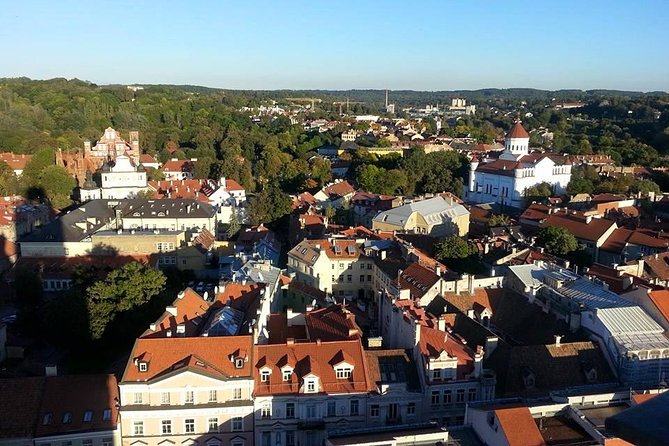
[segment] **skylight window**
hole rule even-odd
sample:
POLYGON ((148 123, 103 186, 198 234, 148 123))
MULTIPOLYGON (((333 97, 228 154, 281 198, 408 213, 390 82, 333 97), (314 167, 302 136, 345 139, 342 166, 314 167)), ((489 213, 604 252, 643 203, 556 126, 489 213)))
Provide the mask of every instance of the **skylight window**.
POLYGON ((103 421, 107 421, 111 420, 111 409, 108 408, 103 411, 103 418, 102 416, 103 421))
POLYGON ((93 412, 90 410, 88 410, 84 412, 83 421, 87 423, 92 421, 93 412))
POLYGON ((72 413, 70 412, 65 412, 63 416, 63 421, 62 419, 63 424, 68 424, 72 422, 72 413))

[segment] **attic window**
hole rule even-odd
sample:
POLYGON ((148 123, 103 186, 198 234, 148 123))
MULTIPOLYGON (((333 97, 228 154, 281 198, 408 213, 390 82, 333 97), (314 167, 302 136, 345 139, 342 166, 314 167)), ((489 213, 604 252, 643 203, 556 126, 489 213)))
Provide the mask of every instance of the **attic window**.
POLYGON ((306 254, 307 249, 305 248, 303 248, 301 252, 302 254, 306 254))
POLYGON ((305 385, 305 393, 316 393, 317 391, 317 381, 315 378, 311 378, 306 380, 305 385))
POLYGON ((103 421, 107 421, 111 420, 111 409, 107 408, 108 409, 104 409, 103 414, 103 418, 102 416, 103 421))
POLYGON ((43 425, 50 425, 52 422, 52 417, 53 419, 52 413, 47 413, 45 414, 44 414, 42 422, 43 425))
POLYGON ((92 421, 92 417, 93 413, 91 410, 88 410, 84 412, 83 421, 87 423, 92 421))
POLYGON ((269 382, 271 372, 268 370, 262 370, 260 374, 261 382, 269 382))
POLYGON ((283 369, 282 375, 283 381, 290 381, 291 379, 292 373, 292 369, 285 369, 284 371, 283 369))
POLYGON ((148 363, 143 361, 138 363, 139 371, 142 372, 147 372, 148 370, 148 363))
POLYGON ((63 421, 62 419, 63 424, 67 424, 71 423, 72 419, 72 413, 70 412, 65 412, 63 416, 63 421))
POLYGON ((351 378, 352 374, 352 369, 349 367, 343 367, 339 368, 336 368, 335 371, 337 380, 338 379, 346 379, 351 378))
POLYGON ((240 369, 244 367, 244 359, 242 358, 235 358, 234 364, 235 362, 235 368, 240 369))

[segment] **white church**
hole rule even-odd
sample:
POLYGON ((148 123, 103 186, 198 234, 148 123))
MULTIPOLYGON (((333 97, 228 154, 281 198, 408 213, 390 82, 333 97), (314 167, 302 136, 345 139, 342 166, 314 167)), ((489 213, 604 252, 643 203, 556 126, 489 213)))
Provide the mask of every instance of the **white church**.
POLYGON ((148 189, 147 174, 145 169, 142 164, 136 165, 128 155, 124 154, 117 156, 113 164, 105 163, 100 172, 101 188, 93 180, 89 172, 86 179, 80 190, 80 195, 81 201, 87 201, 93 199, 119 199, 132 198, 136 197, 138 193, 148 189))
POLYGON ((495 203, 520 208, 524 207, 523 198, 526 189, 544 182, 549 183, 553 188, 555 194, 563 194, 571 177, 571 166, 565 157, 558 154, 539 152, 529 153, 529 135, 518 120, 507 134, 505 138, 505 148, 498 158, 487 158, 481 161, 473 159, 470 166, 469 182, 465 197, 468 202, 475 203, 495 203))

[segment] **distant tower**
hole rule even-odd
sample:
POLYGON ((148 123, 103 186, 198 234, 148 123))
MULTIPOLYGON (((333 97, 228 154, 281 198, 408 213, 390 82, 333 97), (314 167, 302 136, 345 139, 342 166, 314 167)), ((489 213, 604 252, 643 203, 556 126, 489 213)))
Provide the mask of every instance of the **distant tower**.
POLYGON ((385 109, 386 113, 394 114, 395 112, 395 104, 389 104, 389 91, 387 88, 385 91, 385 109))
POLYGON ((512 158, 516 160, 529 153, 529 135, 522 125, 520 120, 516 122, 505 136, 505 148, 504 152, 500 158, 503 159, 507 159, 512 158))
POLYGON ((388 89, 386 89, 385 92, 385 107, 387 111, 388 108, 388 89))

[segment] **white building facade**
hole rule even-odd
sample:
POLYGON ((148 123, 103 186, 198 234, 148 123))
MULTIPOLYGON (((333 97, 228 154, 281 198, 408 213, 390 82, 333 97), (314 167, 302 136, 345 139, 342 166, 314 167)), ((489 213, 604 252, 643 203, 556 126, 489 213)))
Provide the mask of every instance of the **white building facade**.
POLYGON ((481 162, 476 159, 471 160, 469 182, 466 194, 467 201, 475 203, 497 203, 514 207, 522 207, 525 191, 529 188, 545 182, 551 185, 555 194, 563 194, 571 178, 571 165, 564 156, 548 153, 529 153, 529 135, 518 121, 505 136, 505 149, 498 159, 486 159, 481 162))

